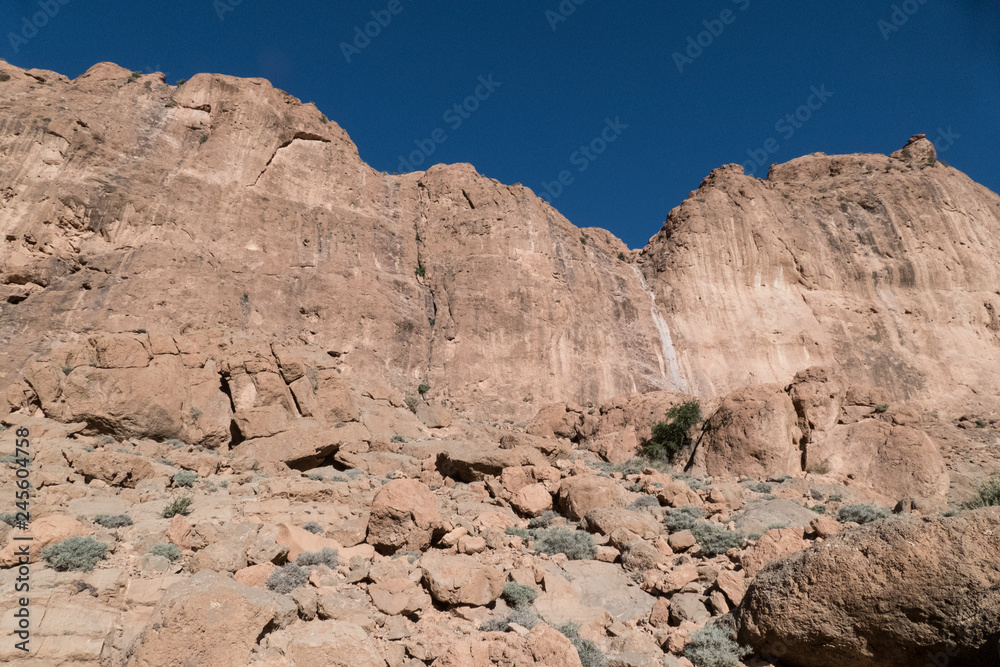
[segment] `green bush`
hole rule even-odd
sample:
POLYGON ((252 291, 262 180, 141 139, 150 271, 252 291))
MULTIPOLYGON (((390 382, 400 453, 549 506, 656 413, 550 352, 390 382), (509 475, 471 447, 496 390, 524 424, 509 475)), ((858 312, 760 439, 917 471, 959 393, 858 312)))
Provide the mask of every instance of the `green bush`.
POLYGON ((96 515, 93 519, 94 522, 106 528, 113 529, 133 525, 134 523, 132 519, 126 515, 102 515, 96 515))
POLYGON ((671 476, 675 480, 685 482, 691 489, 698 490, 706 488, 709 484, 706 480, 688 473, 678 473, 671 476))
POLYGON ((411 412, 415 414, 420 404, 420 399, 412 395, 409 394, 405 396, 404 402, 406 406, 411 412))
POLYGON ((643 495, 628 505, 626 509, 635 510, 640 510, 647 507, 660 507, 660 502, 655 496, 643 495))
POLYGON ((841 507, 838 513, 838 520, 842 522, 854 522, 860 524, 866 524, 889 516, 889 511, 881 507, 870 504, 852 504, 841 507))
POLYGON ((266 584, 268 589, 283 594, 287 594, 296 588, 304 584, 309 579, 309 570, 294 563, 288 563, 280 568, 274 570, 268 578, 266 584))
POLYGON ((308 522, 302 526, 303 529, 311 533, 319 535, 323 535, 325 532, 321 525, 316 522, 308 522))
POLYGON ((431 387, 429 385, 425 384, 420 384, 418 387, 418 391, 421 395, 425 394, 430 391, 431 387))
POLYGON ((703 521, 696 524, 691 530, 699 546, 702 553, 710 557, 725 554, 729 549, 741 547, 745 539, 744 535, 736 531, 730 531, 718 524, 703 521))
POLYGON ((687 445, 690 440, 688 433, 691 428, 702 421, 702 415, 699 400, 691 400, 672 407, 667 411, 665 420, 653 424, 651 437, 643 446, 643 454, 651 459, 671 460, 687 445))
POLYGON ((106 557, 108 546, 92 537, 84 537, 74 536, 43 549, 41 555, 44 560, 57 571, 91 571, 98 561, 106 557))
POLYGON ((177 473, 173 476, 172 480, 175 487, 185 487, 189 488, 193 486, 198 477, 198 473, 191 471, 185 470, 177 473))
POLYGON ((974 497, 961 505, 965 509, 975 509, 981 507, 1000 505, 1000 476, 996 476, 977 487, 974 497))
POLYGON ((533 532, 535 550, 541 553, 552 555, 563 552, 570 560, 595 559, 597 550, 596 544, 592 535, 586 532, 568 529, 563 527, 556 527, 537 530, 533 532))
POLYGON ((579 637, 579 625, 574 623, 568 623, 555 628, 570 640, 577 652, 583 667, 606 667, 608 663, 606 656, 597 644, 590 640, 579 637))
POLYGON ((418 264, 417 268, 415 270, 415 275, 419 277, 424 277, 426 273, 426 268, 423 264, 418 264))
POLYGON ((694 528, 697 522, 705 516, 705 512, 699 508, 691 506, 683 506, 683 507, 671 510, 668 515, 664 518, 664 524, 670 533, 674 533, 694 528))
POLYGON ((161 514, 162 518, 172 518, 176 515, 189 515, 192 511, 191 506, 193 503, 193 498, 189 497, 181 497, 174 500, 164 508, 161 514))
POLYGON ((752 491, 763 494, 769 494, 772 490, 772 485, 766 482, 759 482, 759 483, 752 485, 748 488, 752 491))
POLYGON ((697 667, 738 667, 742 658, 746 657, 752 651, 748 648, 742 647, 731 637, 730 632, 716 625, 703 627, 694 633, 684 651, 684 655, 697 667))
POLYGON ((330 547, 326 547, 318 552, 301 552, 296 560, 296 564, 302 566, 325 565, 331 568, 336 568, 339 564, 339 551, 330 547))
POLYGON ((551 510, 545 510, 540 516, 530 519, 528 527, 529 529, 546 528, 550 525, 553 520, 559 518, 559 514, 551 510))
POLYGON ((530 607, 537 598, 538 590, 531 586, 522 585, 515 582, 508 582, 504 587, 501 596, 511 607, 516 609, 530 607))
POLYGON ((181 558, 181 554, 179 548, 173 544, 158 544, 149 549, 148 553, 154 556, 161 556, 167 558, 170 562, 174 562, 181 558))
POLYGON ((515 526, 508 526, 505 530, 506 535, 512 535, 517 536, 525 540, 528 540, 532 538, 531 533, 526 529, 515 526))

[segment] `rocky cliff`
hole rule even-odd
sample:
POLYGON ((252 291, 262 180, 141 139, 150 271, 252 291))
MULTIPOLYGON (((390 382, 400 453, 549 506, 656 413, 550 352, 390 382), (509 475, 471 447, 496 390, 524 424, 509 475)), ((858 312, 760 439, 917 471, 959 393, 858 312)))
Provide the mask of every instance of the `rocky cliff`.
MULTIPOLYGON (((808 156, 773 168, 766 181, 748 176, 733 164, 715 171, 675 210, 645 248, 634 252, 605 230, 577 228, 523 185, 506 186, 464 165, 436 166, 424 172, 392 176, 367 167, 345 132, 315 109, 261 80, 202 74, 175 88, 158 75, 139 75, 105 62, 72 81, 56 73, 0 64, 0 198, 1 389, 13 405, 37 389, 20 381, 27 363, 98 334, 137 332, 152 357, 153 338, 184 339, 189 351, 225 349, 234 336, 324 349, 356 382, 386 382, 404 393, 429 384, 428 397, 468 413, 529 419, 546 402, 595 404, 625 393, 666 390, 719 396, 747 383, 789 382, 796 373, 814 364, 840 367, 853 381, 882 388, 890 398, 956 406, 997 396, 1000 382, 1000 197, 934 159, 931 143, 919 138, 895 155, 808 156)), ((223 368, 224 353, 208 355, 223 368)))

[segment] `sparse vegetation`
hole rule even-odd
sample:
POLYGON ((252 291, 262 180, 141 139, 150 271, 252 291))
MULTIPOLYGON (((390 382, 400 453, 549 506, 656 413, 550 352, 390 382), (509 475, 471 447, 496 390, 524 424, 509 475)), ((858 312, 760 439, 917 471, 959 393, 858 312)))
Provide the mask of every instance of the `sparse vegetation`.
POLYGON ((770 483, 764 482, 760 482, 750 486, 749 489, 753 491, 758 493, 767 494, 771 492, 773 487, 770 483))
POLYGON ((309 577, 309 570, 294 563, 288 563, 283 566, 273 571, 266 581, 267 588, 278 593, 287 594, 305 583, 309 577))
POLYGON ((640 510, 647 507, 659 507, 660 505, 659 501, 655 496, 645 495, 637 499, 627 506, 627 509, 634 510, 640 510))
POLYGON ((1000 506, 1000 476, 996 476, 978 486, 973 497, 961 505, 965 509, 975 509, 980 507, 993 506, 1000 506))
POLYGON ((308 522, 301 527, 312 534, 323 535, 325 531, 319 523, 315 522, 308 522))
POLYGON ((168 439, 163 443, 172 447, 183 447, 187 445, 182 440, 176 439, 168 439))
POLYGON ((618 255, 618 259, 621 261, 626 261, 626 257, 624 253, 623 252, 619 252, 618 255))
POLYGON ((54 569, 58 571, 92 571, 97 562, 105 558, 108 550, 108 546, 92 537, 84 537, 74 536, 43 549, 41 554, 43 559, 54 569))
POLYGON ((874 411, 877 414, 882 414, 888 411, 890 406, 887 404, 880 404, 875 406, 874 411))
POLYGON ((7 524, 13 528, 17 522, 17 518, 15 513, 2 513, 0 516, 0 521, 7 524))
POLYGON ((703 554, 712 557, 724 554, 730 549, 740 547, 746 538, 741 532, 731 531, 718 524, 703 521, 696 524, 691 530, 703 554))
POLYGON ((424 277, 426 274, 426 268, 423 264, 419 264, 415 270, 415 275, 418 277, 424 277))
MULTIPOLYGON (((202 144, 206 143, 208 140, 208 134, 202 134, 199 138, 199 143, 202 144)), ((246 303, 246 301, 243 302, 246 303)))
POLYGON ((480 626, 480 630, 484 632, 507 632, 512 624, 516 624, 530 630, 538 623, 538 619, 536 615, 528 609, 515 608, 505 617, 500 618, 496 617, 488 619, 480 626))
POLYGON ((596 557, 597 549, 593 536, 589 533, 583 531, 573 530, 563 527, 534 530, 532 534, 536 551, 551 555, 563 553, 571 560, 593 559, 596 557))
POLYGON ((133 519, 126 515, 104 515, 102 514, 94 516, 93 521, 99 525, 111 529, 134 525, 133 519))
POLYGON ((172 477, 173 486, 180 488, 192 488, 199 475, 196 472, 184 470, 177 473, 172 477))
POLYGON ((751 653, 750 649, 739 645, 731 636, 730 632, 717 625, 707 625, 694 633, 684 651, 684 655, 697 667, 739 667, 741 659, 751 653))
POLYGON ((418 387, 418 392, 422 395, 423 395, 429 392, 431 388, 429 385, 425 384, 420 384, 418 387))
POLYGON ((308 479, 314 481, 322 481, 325 479, 323 475, 318 473, 312 473, 307 476, 308 479))
POLYGON ((4 73, 0 73, 0 82, 4 82, 9 81, 11 78, 10 74, 4 73))
POLYGON ((691 506, 682 506, 684 507, 673 509, 664 519, 664 524, 670 533, 674 533, 686 530, 691 530, 696 524, 701 519, 705 516, 705 512, 699 508, 691 506))
POLYGON ((164 518, 172 518, 177 515, 188 516, 192 511, 191 506, 193 503, 193 497, 181 497, 175 499, 165 507, 161 515, 164 518))
POLYGON ((179 87, 184 85, 187 81, 186 79, 180 79, 175 82, 175 85, 179 87))
POLYGON ((549 527, 552 521, 559 518, 559 514, 551 510, 545 510, 540 516, 530 519, 528 529, 545 528, 549 527))
POLYGON ((336 568, 339 564, 339 551, 330 547, 326 547, 318 552, 301 552, 296 560, 296 564, 302 566, 325 565, 331 568, 336 568))
POLYGON ((519 537, 525 540, 529 540, 532 539, 532 535, 528 530, 515 526, 508 526, 505 530, 505 534, 519 537))
POLYGON ((522 585, 515 582, 508 582, 504 587, 501 596, 512 608, 517 609, 530 607, 536 599, 538 594, 538 590, 531 586, 522 585))
POLYGON ((159 544, 152 547, 148 552, 150 554, 154 556, 161 556, 172 562, 174 562, 180 559, 181 555, 179 548, 173 544, 159 544))
POLYGON ((667 412, 664 420, 653 424, 651 437, 643 445, 643 454, 651 459, 672 460, 690 441, 688 433, 691 428, 702 421, 702 415, 699 401, 691 400, 672 407, 667 412))
POLYGON ((881 507, 870 504, 851 504, 840 508, 837 519, 842 522, 854 522, 860 524, 866 524, 889 516, 889 511, 881 507))
POLYGON ((574 623, 568 623, 555 628, 570 640, 577 652, 583 667, 605 667, 608 663, 606 655, 603 652, 593 641, 585 639, 579 636, 579 625, 574 623))
POLYGON ((416 414, 420 401, 420 399, 415 396, 409 394, 404 397, 404 402, 406 406, 412 413, 416 414))

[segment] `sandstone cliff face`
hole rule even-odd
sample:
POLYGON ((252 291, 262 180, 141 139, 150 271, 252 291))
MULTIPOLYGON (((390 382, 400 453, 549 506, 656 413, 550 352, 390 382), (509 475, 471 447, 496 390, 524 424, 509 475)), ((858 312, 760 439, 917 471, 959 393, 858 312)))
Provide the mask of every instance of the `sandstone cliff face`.
MULTIPOLYGON (((477 174, 470 165, 436 166, 425 172, 394 176, 368 168, 344 131, 316 110, 260 80, 201 74, 179 87, 166 86, 161 75, 137 76, 112 64, 99 64, 74 81, 53 73, 0 65, 10 79, 0 84, 0 299, 0 392, 24 397, 21 371, 31 359, 104 332, 139 331, 215 351, 234 335, 257 337, 259 343, 309 344, 337 358, 340 369, 360 383, 389 383, 403 393, 430 384, 429 399, 474 414, 529 418, 546 402, 596 404, 626 393, 659 390, 721 395, 747 383, 789 382, 797 371, 819 364, 841 367, 856 383, 883 387, 891 399, 967 401, 973 394, 995 398, 1000 368, 1000 297, 993 291, 1000 282, 1000 198, 956 171, 928 161, 926 141, 899 155, 809 156, 774 168, 767 181, 746 177, 734 165, 717 170, 677 209, 646 248, 635 254, 605 230, 579 230, 523 186, 507 186, 477 174)), ((227 358, 213 353, 210 360, 224 376, 227 358)))

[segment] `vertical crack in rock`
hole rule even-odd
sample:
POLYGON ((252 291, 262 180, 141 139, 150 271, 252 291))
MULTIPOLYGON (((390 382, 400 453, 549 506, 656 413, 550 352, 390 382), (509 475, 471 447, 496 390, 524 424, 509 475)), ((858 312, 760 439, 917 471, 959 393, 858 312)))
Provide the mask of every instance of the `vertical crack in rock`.
POLYGON ((642 290, 649 296, 651 304, 650 309, 651 316, 660 338, 661 348, 656 351, 662 377, 669 380, 678 391, 689 393, 689 388, 687 382, 681 378, 678 363, 669 328, 660 311, 655 294, 646 281, 644 276, 639 268, 633 264, 632 268, 639 280, 642 290))

